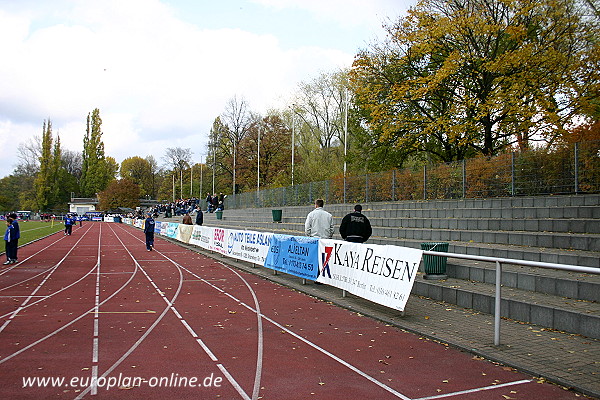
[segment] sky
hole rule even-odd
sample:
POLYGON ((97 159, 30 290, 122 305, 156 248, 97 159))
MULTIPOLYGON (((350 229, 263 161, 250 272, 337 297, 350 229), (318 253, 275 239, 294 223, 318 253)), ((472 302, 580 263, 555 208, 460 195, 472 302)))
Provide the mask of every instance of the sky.
POLYGON ((18 146, 41 136, 44 120, 51 120, 54 136, 59 135, 62 148, 81 152, 88 114, 97 107, 100 111, 105 153, 120 162, 127 157, 152 155, 160 163, 167 147, 191 148, 194 162, 204 162, 208 134, 215 118, 223 113, 227 102, 234 97, 245 100, 252 111, 264 114, 270 109, 282 108, 289 104, 299 83, 310 81, 322 73, 350 67, 355 55, 386 36, 382 25, 403 16, 417 0, 30 0, 0 0, 0 131, 0 145, 4 150, 0 163, 0 178, 11 174, 18 162, 18 146))

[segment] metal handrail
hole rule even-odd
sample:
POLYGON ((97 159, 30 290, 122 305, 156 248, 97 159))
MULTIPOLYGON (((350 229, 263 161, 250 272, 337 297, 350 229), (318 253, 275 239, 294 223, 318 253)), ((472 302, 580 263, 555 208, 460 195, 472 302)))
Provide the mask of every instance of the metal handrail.
POLYGON ((522 260, 494 257, 470 255, 455 253, 428 251, 423 251, 423 255, 441 256, 443 257, 465 259, 479 261, 492 262, 496 264, 494 324, 494 345, 500 345, 501 300, 502 264, 510 264, 569 271, 583 273, 596 274, 600 274, 600 268, 551 263, 522 260))

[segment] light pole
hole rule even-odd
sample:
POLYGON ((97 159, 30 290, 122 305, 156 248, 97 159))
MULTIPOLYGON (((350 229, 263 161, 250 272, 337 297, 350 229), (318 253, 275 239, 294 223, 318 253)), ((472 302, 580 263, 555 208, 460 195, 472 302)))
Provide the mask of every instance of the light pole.
POLYGON ((202 156, 200 156, 200 185, 199 198, 202 199, 203 193, 203 171, 202 156))
POLYGON ((212 185, 212 194, 216 193, 215 192, 215 177, 216 159, 216 145, 217 144, 213 145, 213 166, 212 185))
POLYGON ((260 189, 260 140, 261 130, 260 121, 257 130, 258 139, 257 141, 258 145, 257 146, 257 200, 259 195, 260 189))
POLYGON ((347 145, 348 123, 348 90, 349 89, 345 88, 344 95, 344 115, 345 113, 344 120, 344 162, 343 166, 344 184, 344 203, 346 203, 346 187, 347 157, 347 145))
POLYGON ((291 167, 291 185, 293 188, 294 184, 294 169, 295 147, 295 112, 296 104, 293 104, 292 117, 292 136, 291 167))

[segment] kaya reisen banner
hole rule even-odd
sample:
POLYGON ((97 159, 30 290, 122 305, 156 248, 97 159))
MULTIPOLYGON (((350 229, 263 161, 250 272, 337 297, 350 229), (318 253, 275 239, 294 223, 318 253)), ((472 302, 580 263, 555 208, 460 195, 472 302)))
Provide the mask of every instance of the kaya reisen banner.
POLYGON ((326 284, 340 288, 366 299, 398 310, 403 311, 412 288, 418 270, 422 255, 422 250, 397 246, 354 243, 336 240, 322 239, 319 242, 319 268, 317 281, 326 284))

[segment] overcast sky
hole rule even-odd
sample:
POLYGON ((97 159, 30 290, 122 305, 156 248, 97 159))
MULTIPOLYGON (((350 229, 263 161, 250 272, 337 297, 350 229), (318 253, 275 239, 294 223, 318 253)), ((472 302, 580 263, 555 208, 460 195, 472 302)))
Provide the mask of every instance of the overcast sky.
POLYGON ((192 148, 195 163, 203 159, 207 135, 215 118, 223 112, 227 101, 235 96, 245 98, 252 110, 260 113, 285 105, 299 83, 317 77, 320 72, 329 72, 350 66, 356 53, 384 34, 381 24, 404 14, 416 0, 15 0, 0 0, 0 146, 4 150, 0 162, 0 177, 11 174, 17 162, 17 146, 35 136, 40 136, 44 119, 52 120, 54 134, 60 134, 62 147, 75 151, 82 151, 86 115, 95 108, 100 109, 106 154, 120 162, 126 157, 154 155, 159 163, 167 147, 192 148))

